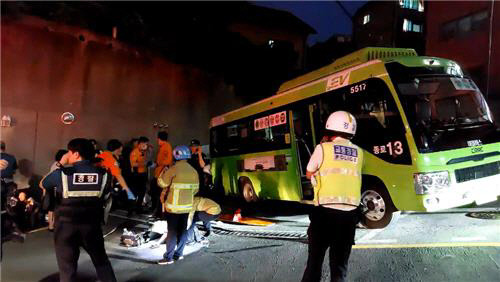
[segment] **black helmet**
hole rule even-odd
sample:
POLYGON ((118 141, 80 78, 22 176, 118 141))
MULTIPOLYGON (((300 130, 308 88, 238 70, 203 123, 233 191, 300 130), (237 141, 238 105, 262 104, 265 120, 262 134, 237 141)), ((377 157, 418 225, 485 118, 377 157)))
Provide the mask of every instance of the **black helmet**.
POLYGON ((199 146, 201 145, 200 141, 196 139, 192 139, 190 143, 190 146, 199 146))

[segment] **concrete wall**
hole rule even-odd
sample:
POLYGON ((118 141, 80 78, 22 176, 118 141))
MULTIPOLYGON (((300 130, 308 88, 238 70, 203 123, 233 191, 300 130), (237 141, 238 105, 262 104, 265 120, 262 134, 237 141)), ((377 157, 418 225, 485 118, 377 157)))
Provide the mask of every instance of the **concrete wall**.
POLYGON ((57 149, 64 148, 71 138, 80 137, 95 138, 103 148, 109 139, 116 138, 125 141, 140 135, 148 136, 155 144, 157 129, 152 127, 154 122, 169 124, 170 141, 174 144, 187 143, 193 137, 199 138, 204 144, 208 143, 208 125, 211 117, 241 106, 241 102, 235 98, 233 88, 225 84, 221 78, 188 66, 176 65, 148 51, 130 47, 107 37, 99 36, 83 29, 66 26, 27 16, 15 19, 2 18, 1 31, 1 115, 10 115, 13 119, 13 126, 1 128, 1 138, 7 142, 7 151, 14 154, 19 159, 26 158, 34 161, 36 173, 46 173, 57 149), (61 113, 71 111, 76 117, 76 123, 65 126, 60 120, 61 113))
POLYGON ((305 49, 307 36, 301 35, 297 33, 292 33, 288 30, 278 28, 262 27, 245 23, 234 23, 229 26, 229 30, 240 33, 243 36, 249 40, 254 44, 258 46, 264 45, 268 44, 268 40, 283 41, 292 42, 294 49, 294 51, 297 52, 298 56, 295 66, 298 69, 303 67, 305 49))

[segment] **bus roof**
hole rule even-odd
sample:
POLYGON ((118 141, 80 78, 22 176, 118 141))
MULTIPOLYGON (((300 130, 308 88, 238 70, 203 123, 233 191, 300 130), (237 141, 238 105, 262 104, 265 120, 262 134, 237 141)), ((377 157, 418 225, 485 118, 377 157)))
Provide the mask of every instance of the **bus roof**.
POLYGON ((338 59, 337 59, 331 64, 314 71, 308 73, 286 82, 281 85, 277 93, 278 94, 299 86, 308 82, 313 81, 327 74, 331 74, 375 59, 385 60, 383 59, 392 59, 396 57, 418 56, 414 49, 394 48, 370 47, 366 47, 338 59))
POLYGON ((238 112, 275 99, 279 99, 281 95, 293 89, 320 79, 337 72, 358 66, 365 63, 376 60, 376 62, 387 61, 392 60, 398 57, 416 57, 417 55, 414 49, 400 48, 367 47, 335 60, 333 63, 321 68, 298 77, 289 81, 283 83, 275 95, 252 104, 243 107, 216 117, 212 118, 210 126, 216 126, 233 120, 236 118, 228 118, 228 115, 236 114, 238 112))

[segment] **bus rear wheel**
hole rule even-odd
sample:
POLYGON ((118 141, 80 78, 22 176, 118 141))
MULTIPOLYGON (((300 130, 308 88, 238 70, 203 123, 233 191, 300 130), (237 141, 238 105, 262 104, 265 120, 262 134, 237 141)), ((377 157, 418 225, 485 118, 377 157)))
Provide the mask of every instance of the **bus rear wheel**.
POLYGON ((381 187, 378 185, 374 185, 372 184, 367 187, 363 192, 361 196, 361 201, 363 205, 363 213, 362 224, 370 229, 379 229, 388 226, 391 221, 393 217, 393 214, 396 210, 391 198, 385 187, 381 187))
POLYGON ((239 182, 240 187, 240 191, 242 196, 245 200, 247 202, 256 202, 257 200, 258 199, 252 184, 250 180, 246 177, 242 177, 239 182))

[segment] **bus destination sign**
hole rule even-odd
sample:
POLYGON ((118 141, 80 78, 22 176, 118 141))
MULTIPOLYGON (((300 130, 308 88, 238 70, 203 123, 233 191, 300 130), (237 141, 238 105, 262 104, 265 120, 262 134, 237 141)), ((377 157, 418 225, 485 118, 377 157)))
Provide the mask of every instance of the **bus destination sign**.
POLYGON ((254 120, 254 129, 255 131, 271 127, 278 126, 284 124, 286 124, 286 111, 282 111, 282 112, 277 113, 267 116, 260 118, 254 120))

